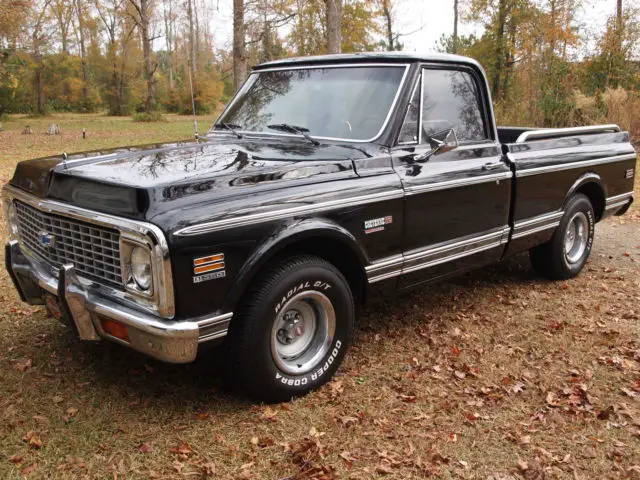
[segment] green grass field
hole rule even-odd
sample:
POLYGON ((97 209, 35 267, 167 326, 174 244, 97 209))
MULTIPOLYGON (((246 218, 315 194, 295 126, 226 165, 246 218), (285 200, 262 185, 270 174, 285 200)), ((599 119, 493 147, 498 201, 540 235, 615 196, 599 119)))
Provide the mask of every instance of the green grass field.
MULTIPOLYGON (((525 256, 366 308, 360 316, 352 349, 333 382, 304 398, 276 406, 255 405, 224 390, 219 373, 226 361, 207 351, 194 363, 184 366, 162 364, 116 345, 79 343, 70 330, 45 315, 42 308, 21 304, 3 268, 0 272, 0 479, 197 479, 254 480, 415 479, 629 479, 640 477, 640 215, 637 210, 598 225, 592 258, 579 278, 566 282, 548 282, 534 277, 525 256)), ((8 181, 18 160, 58 153, 190 138, 192 129, 191 118, 167 115, 167 122, 147 124, 96 115, 58 115, 41 119, 11 118, 0 133, 0 183, 8 181), (59 123, 63 135, 53 137, 44 134, 49 123, 59 123), (32 135, 19 134, 27 123, 36 132, 32 135), (83 126, 88 132, 88 140, 81 140, 83 126)), ((201 131, 214 120, 200 118, 201 131)), ((0 241, 6 238, 2 221, 0 241)))
MULTIPOLYGON (((102 114, 56 114, 47 117, 31 118, 24 116, 12 116, 3 121, 3 130, 0 134, 0 164, 5 165, 24 159, 57 154, 108 148, 129 145, 136 145, 193 138, 193 120, 191 116, 173 115, 164 115, 165 121, 150 123, 136 123, 129 117, 108 117, 102 114), (53 123, 59 124, 62 135, 47 136, 48 126, 53 123), (30 135, 20 134, 28 124, 34 133, 30 135), (87 130, 87 139, 82 138, 83 127, 87 130)), ((217 115, 198 116, 199 130, 201 134, 207 132, 217 115)))

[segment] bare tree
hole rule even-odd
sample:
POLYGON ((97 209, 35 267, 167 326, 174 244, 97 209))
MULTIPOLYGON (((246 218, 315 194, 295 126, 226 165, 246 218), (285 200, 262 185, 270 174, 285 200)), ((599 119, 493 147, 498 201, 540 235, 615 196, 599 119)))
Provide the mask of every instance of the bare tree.
POLYGON ((458 32, 459 10, 459 0, 454 0, 454 15, 453 38, 453 53, 458 53, 458 32))
POLYGON ((62 50, 62 52, 69 53, 69 37, 74 11, 74 6, 63 0, 55 0, 52 4, 51 8, 58 24, 60 32, 60 39, 62 50))
POLYGON ((233 74, 235 86, 238 90, 243 83, 247 75, 247 61, 245 37, 245 22, 244 18, 245 10, 244 0, 234 0, 233 17, 233 74))
POLYGON ((393 22, 391 4, 391 0, 382 0, 382 12, 385 19, 386 26, 387 46, 387 50, 391 51, 395 50, 394 45, 393 22))
POLYGON ((31 31, 32 53, 34 61, 34 78, 33 76, 36 105, 36 113, 41 114, 45 113, 45 104, 46 100, 44 87, 43 76, 44 65, 43 64, 43 50, 47 38, 43 31, 43 26, 45 18, 45 13, 49 6, 51 0, 45 0, 40 4, 33 5, 37 12, 31 27, 31 31))
POLYGON ((147 93, 145 103, 145 111, 150 112, 154 111, 156 107, 156 83, 155 74, 157 67, 157 63, 153 57, 152 43, 154 39, 151 32, 151 26, 153 11, 153 0, 128 0, 138 15, 133 15, 133 19, 138 27, 141 37, 143 49, 144 65, 144 74, 147 84, 147 93))
POLYGON ((341 53, 341 26, 342 4, 342 0, 324 0, 326 9, 327 39, 327 48, 329 54, 341 53))
POLYGON ((84 107, 87 108, 89 103, 89 93, 88 88, 89 78, 87 57, 86 52, 85 29, 85 14, 86 14, 83 0, 74 0, 74 8, 77 20, 77 28, 76 33, 80 50, 82 73, 82 77, 83 83, 82 92, 84 107))
POLYGON ((174 89, 174 52, 175 30, 175 20, 176 18, 173 9, 173 0, 165 0, 163 3, 163 12, 165 31, 165 38, 167 46, 168 60, 167 70, 168 68, 169 85, 170 89, 174 89))

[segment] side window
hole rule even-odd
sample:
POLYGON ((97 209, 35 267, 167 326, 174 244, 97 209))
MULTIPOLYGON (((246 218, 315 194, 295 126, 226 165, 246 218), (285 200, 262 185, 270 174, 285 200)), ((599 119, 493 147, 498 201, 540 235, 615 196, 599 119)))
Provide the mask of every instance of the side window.
POLYGON ((487 131, 485 127, 480 105, 480 97, 473 76, 468 72, 452 70, 423 69, 422 127, 422 142, 428 136, 449 128, 454 128, 456 134, 459 141, 481 141, 487 139, 487 131))
POLYGON ((411 100, 407 108, 403 124, 398 139, 398 143, 417 143, 418 139, 420 110, 420 95, 421 81, 419 78, 411 100))

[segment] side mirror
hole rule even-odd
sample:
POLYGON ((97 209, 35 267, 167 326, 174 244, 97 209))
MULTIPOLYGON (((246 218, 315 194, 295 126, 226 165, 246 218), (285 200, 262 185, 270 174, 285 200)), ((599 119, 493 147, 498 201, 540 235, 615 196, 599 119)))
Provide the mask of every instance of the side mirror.
POLYGON ((454 128, 448 128, 428 136, 427 140, 431 148, 431 150, 422 154, 413 156, 413 161, 420 162, 427 161, 431 156, 450 151, 456 148, 459 144, 454 128))
POLYGON ((450 128, 435 133, 428 137, 428 141, 431 147, 431 155, 442 153, 455 149, 459 144, 454 128, 450 128))

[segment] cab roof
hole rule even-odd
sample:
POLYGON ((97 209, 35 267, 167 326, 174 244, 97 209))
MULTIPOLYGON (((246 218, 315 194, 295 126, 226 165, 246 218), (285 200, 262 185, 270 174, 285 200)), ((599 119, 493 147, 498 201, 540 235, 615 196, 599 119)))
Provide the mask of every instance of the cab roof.
POLYGON ((259 71, 259 70, 283 67, 314 65, 331 64, 372 63, 408 63, 419 62, 442 63, 454 63, 472 66, 482 70, 480 64, 471 58, 457 55, 441 53, 397 52, 363 52, 359 53, 338 54, 284 58, 263 63, 256 66, 252 69, 259 71))

